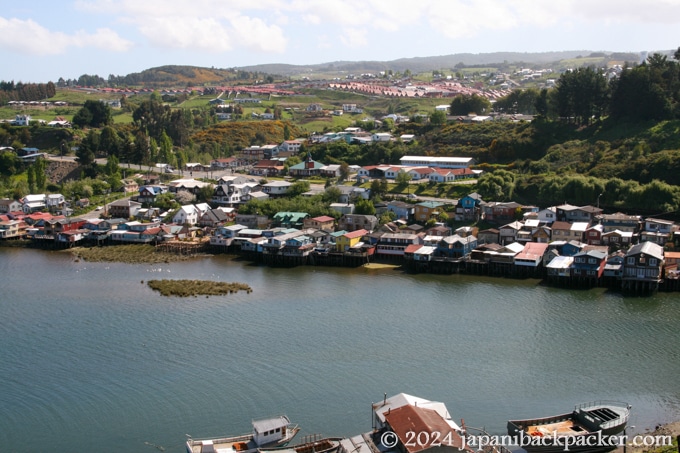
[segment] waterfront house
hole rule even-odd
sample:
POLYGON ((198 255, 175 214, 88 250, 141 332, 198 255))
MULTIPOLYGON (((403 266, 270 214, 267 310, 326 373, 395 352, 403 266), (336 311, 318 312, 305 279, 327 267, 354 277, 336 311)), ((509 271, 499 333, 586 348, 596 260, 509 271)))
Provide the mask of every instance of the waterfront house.
POLYGON ((665 273, 664 277, 667 279, 680 279, 680 272, 678 266, 680 263, 680 252, 674 252, 664 251, 665 273))
POLYGON ((85 229, 76 229, 72 230, 59 232, 55 234, 55 242, 66 243, 70 246, 76 245, 78 243, 83 240, 89 235, 90 231, 85 229))
POLYGON ((180 207, 180 208, 172 218, 172 222, 179 225, 196 225, 201 214, 200 210, 194 205, 185 205, 180 207))
POLYGON ((203 213, 200 217, 197 222, 199 226, 210 227, 216 227, 225 223, 230 220, 228 214, 220 209, 212 209, 203 213))
POLYGON ((470 255, 473 250, 477 248, 478 242, 476 237, 471 235, 466 237, 461 237, 458 234, 444 237, 439 240, 436 245, 436 252, 437 256, 443 256, 451 258, 461 258, 470 255))
POLYGON ((67 218, 53 218, 45 221, 43 229, 45 235, 55 235, 58 233, 82 229, 87 221, 85 219, 75 218, 65 219, 67 218))
POLYGON ((585 250, 585 249, 573 256, 574 260, 572 266, 572 276, 576 278, 593 280, 597 280, 603 276, 605 266, 607 262, 607 253, 597 250, 585 250))
POLYGON ((22 211, 22 205, 19 201, 12 199, 4 198, 6 199, 0 199, 0 214, 6 214, 11 212, 15 212, 22 211))
POLYGON ((622 284, 624 291, 648 291, 657 289, 662 276, 662 271, 664 263, 664 255, 663 248, 657 244, 649 242, 644 242, 633 246, 628 250, 624 258, 622 284))
POLYGON ((423 226, 416 224, 410 224, 400 230, 400 231, 404 233, 419 234, 423 232, 425 228, 423 226))
POLYGON ((300 212, 291 212, 284 211, 276 213, 273 217, 273 224, 276 226, 286 228, 303 228, 304 222, 305 219, 310 217, 308 213, 300 212))
POLYGON ((65 197, 61 194, 48 194, 45 198, 45 203, 48 210, 52 212, 57 211, 63 208, 65 203, 65 197))
POLYGON ((585 232, 588 230, 589 224, 588 222, 572 222, 570 230, 570 234, 567 240, 576 240, 581 242, 585 242, 585 232))
POLYGON ((268 228, 270 224, 270 220, 267 216, 263 215, 251 214, 237 214, 234 218, 235 223, 244 225, 252 229, 264 229, 268 228))
POLYGON ((643 229, 640 233, 640 242, 644 242, 646 241, 655 243, 662 246, 671 241, 671 236, 673 232, 674 222, 661 219, 648 218, 644 220, 643 229))
POLYGON ((507 222, 511 222, 517 218, 518 212, 523 207, 519 203, 513 202, 488 202, 481 206, 484 219, 490 222, 500 223, 507 222))
POLYGON ((604 232, 601 236, 601 243, 609 246, 613 248, 626 247, 633 243, 633 232, 629 231, 613 230, 614 231, 604 232))
MULTIPOLYGON (((452 235, 452 231, 451 227, 443 225, 436 225, 424 231, 427 235, 432 236, 444 237, 452 235)), ((466 237, 474 234, 474 227, 462 227, 455 231, 462 237, 466 237)))
POLYGON ((584 235, 585 237, 585 242, 590 245, 600 245, 602 242, 603 226, 601 223, 596 225, 592 225, 587 228, 584 235))
POLYGON ((248 228, 244 225, 236 224, 235 225, 223 226, 216 228, 210 238, 210 244, 212 245, 227 246, 231 244, 233 238, 237 237, 239 232, 248 228))
POLYGON ((433 201, 424 201, 426 202, 416 203, 414 210, 414 214, 415 220, 422 223, 426 222, 432 218, 436 218, 441 212, 441 208, 444 204, 444 203, 433 201))
POLYGON ((470 260, 476 262, 488 262, 489 255, 486 254, 487 251, 497 251, 504 247, 497 243, 478 243, 478 245, 475 249, 471 251, 470 256, 470 260))
POLYGON ((641 231, 639 234, 639 242, 652 242, 657 244, 663 246, 670 241, 670 234, 658 232, 659 231, 641 231))
POLYGON ((574 260, 574 256, 557 256, 548 263, 546 267, 548 279, 554 281, 559 279, 560 280, 571 279, 571 267, 574 260))
POLYGON ((603 214, 598 217, 598 219, 603 226, 603 232, 608 233, 616 230, 624 232, 636 233, 639 230, 641 222, 641 217, 637 215, 629 215, 619 212, 612 214, 603 214))
POLYGON ((127 220, 122 218, 111 218, 109 219, 105 219, 98 225, 100 230, 105 231, 109 231, 115 229, 117 229, 120 225, 124 224, 127 220))
POLYGON ((128 219, 134 217, 142 206, 142 203, 134 201, 130 199, 121 199, 113 202, 108 205, 108 212, 111 217, 123 218, 128 219))
POLYGON ((408 203, 401 201, 390 201, 387 205, 387 210, 393 212, 397 219, 404 219, 408 220, 412 219, 415 211, 415 208, 413 204, 408 203))
POLYGON ((555 221, 551 226, 551 239, 554 241, 568 241, 571 236, 571 223, 564 221, 555 221))
POLYGON ((372 231, 375 229, 378 224, 378 220, 376 216, 372 215, 352 214, 345 214, 338 221, 338 230, 355 231, 361 229, 372 231))
POLYGON ((386 256, 399 257, 403 257, 406 249, 409 245, 420 243, 418 235, 402 233, 385 233, 380 238, 377 245, 376 253, 386 256))
POLYGON ((602 213, 602 209, 591 206, 584 206, 580 207, 571 205, 566 203, 555 207, 557 220, 571 223, 576 222, 584 222, 591 223, 602 213))
POLYGON ((489 263, 492 273, 499 273, 506 274, 509 269, 514 263, 515 256, 519 254, 524 249, 524 245, 515 242, 503 246, 496 250, 490 250, 485 252, 487 262, 489 263))
POLYGON ((29 194, 24 197, 22 207, 23 212, 28 214, 47 209, 46 208, 46 194, 29 194))
POLYGON ((549 243, 551 239, 552 235, 552 229, 549 227, 544 225, 532 229, 531 234, 531 242, 545 243, 549 243))
POLYGON ((478 240, 479 244, 490 244, 488 243, 496 244, 500 244, 500 230, 493 228, 488 229, 484 230, 478 232, 478 240))
POLYGON ((524 226, 521 222, 515 221, 508 224, 504 225, 499 228, 499 234, 500 244, 505 245, 516 241, 518 233, 524 226))
POLYGON ((455 221, 474 221, 480 219, 480 206, 483 201, 482 197, 478 193, 474 192, 459 199, 459 200, 456 206, 455 215, 455 221))
POLYGON ((363 236, 369 232, 364 229, 360 229, 353 231, 344 233, 336 238, 336 250, 340 252, 344 252, 349 250, 349 249, 358 245, 361 241, 363 236))
POLYGON ((547 243, 530 242, 525 244, 523 250, 513 257, 515 266, 537 269, 542 266, 544 256, 549 248, 547 243))
POLYGON ((615 279, 621 279, 623 275, 623 265, 625 257, 625 252, 619 250, 608 256, 604 269, 603 274, 604 278, 615 279))
POLYGON ((0 222, 0 239, 20 238, 26 235, 26 230, 27 226, 24 221, 16 220, 8 220, 0 222))
POLYGON ((553 206, 540 210, 535 214, 537 214, 537 218, 541 224, 550 225, 557 220, 557 208, 553 206))
POLYGON ((334 230, 335 220, 333 217, 327 216, 320 216, 312 218, 307 218, 303 220, 303 228, 315 228, 321 230, 332 231, 334 230))

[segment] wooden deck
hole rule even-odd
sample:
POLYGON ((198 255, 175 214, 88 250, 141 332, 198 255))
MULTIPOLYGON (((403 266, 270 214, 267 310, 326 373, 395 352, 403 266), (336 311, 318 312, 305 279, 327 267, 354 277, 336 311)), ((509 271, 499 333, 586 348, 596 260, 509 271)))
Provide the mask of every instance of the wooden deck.
POLYGON ((589 432, 587 428, 573 420, 564 420, 552 423, 536 425, 528 425, 525 432, 530 435, 548 436, 553 436, 555 432, 557 436, 571 436, 581 434, 585 434, 589 432))

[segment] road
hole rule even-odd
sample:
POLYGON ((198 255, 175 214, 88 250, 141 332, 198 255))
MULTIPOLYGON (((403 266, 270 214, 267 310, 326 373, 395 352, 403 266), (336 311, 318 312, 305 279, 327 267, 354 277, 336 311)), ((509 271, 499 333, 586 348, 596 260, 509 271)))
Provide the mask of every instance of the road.
MULTIPOLYGON (((218 180, 222 177, 235 174, 232 170, 209 171, 186 171, 182 174, 175 170, 172 174, 177 176, 177 178, 204 178, 218 180)), ((120 168, 127 174, 123 177, 138 173, 160 173, 161 169, 154 166, 147 166, 124 163, 120 163, 120 168)), ((412 200, 417 202, 426 201, 432 201, 446 203, 457 203, 458 200, 453 199, 423 196, 418 196, 412 200)), ((72 156, 60 156, 48 154, 46 159, 56 161, 65 161, 76 162, 76 157, 72 156)), ((321 192, 325 191, 324 184, 310 184, 310 189, 321 192)), ((99 158, 94 161, 99 165, 104 165, 108 162, 106 158, 99 158)), ((455 183, 457 184, 475 184, 478 180, 467 180, 455 183)), ((386 197, 398 198, 399 195, 389 193, 386 197)), ((417 184, 418 182, 412 180, 411 184, 417 184)))

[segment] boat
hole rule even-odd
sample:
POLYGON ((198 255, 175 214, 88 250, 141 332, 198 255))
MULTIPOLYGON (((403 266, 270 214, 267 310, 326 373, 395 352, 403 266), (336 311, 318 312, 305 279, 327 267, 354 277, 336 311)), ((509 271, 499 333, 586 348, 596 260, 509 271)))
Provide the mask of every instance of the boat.
POLYGON ((342 437, 333 437, 319 438, 315 437, 293 446, 289 446, 266 448, 259 448, 259 453, 337 453, 340 448, 342 437))
POLYGON ((252 421, 253 430, 252 433, 230 437, 224 437, 201 439, 194 439, 189 437, 186 443, 186 449, 187 453, 257 453, 261 448, 284 447, 296 436, 300 429, 297 425, 292 424, 287 416, 284 415, 275 417, 252 421))
POLYGON ((629 418, 631 406, 625 403, 606 401, 596 401, 577 405, 572 412, 543 418, 516 420, 509 420, 507 426, 508 434, 515 437, 517 444, 530 453, 554 453, 566 451, 577 452, 602 453, 612 451, 621 445, 621 439, 617 437, 612 437, 624 432, 629 418))

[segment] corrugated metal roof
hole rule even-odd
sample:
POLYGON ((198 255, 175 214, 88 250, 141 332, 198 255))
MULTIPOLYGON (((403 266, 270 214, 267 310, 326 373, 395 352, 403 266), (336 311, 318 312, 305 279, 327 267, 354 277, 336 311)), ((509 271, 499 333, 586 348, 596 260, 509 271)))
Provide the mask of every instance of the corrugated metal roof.
POLYGON ((252 422, 254 430, 259 433, 265 432, 286 426, 290 423, 289 419, 285 416, 279 416, 266 419, 254 421, 252 422))
POLYGON ((413 453, 423 451, 435 446, 434 444, 430 444, 426 441, 422 442, 420 436, 417 442, 411 442, 412 438, 408 433, 413 431, 422 437, 421 433, 429 433, 429 438, 432 442, 436 439, 444 445, 451 446, 462 449, 462 439, 442 417, 437 411, 430 409, 407 405, 388 412, 385 417, 391 428, 397 435, 408 453, 413 453))

